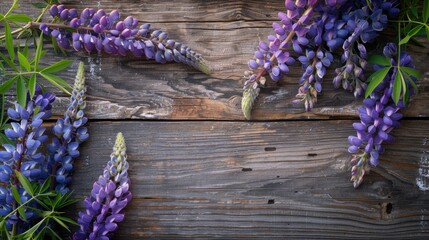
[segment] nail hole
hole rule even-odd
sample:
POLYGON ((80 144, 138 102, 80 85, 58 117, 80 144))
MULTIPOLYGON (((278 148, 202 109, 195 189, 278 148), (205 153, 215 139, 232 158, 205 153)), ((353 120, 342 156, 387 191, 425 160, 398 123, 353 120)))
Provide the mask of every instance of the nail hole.
POLYGON ((263 150, 268 151, 276 151, 276 147, 265 147, 265 149, 263 150))
POLYGON ((280 178, 280 176, 275 176, 278 178, 280 178))
POLYGON ((243 173, 244 172, 253 171, 253 169, 251 168, 242 168, 243 173))
POLYGON ((273 199, 269 199, 268 202, 268 204, 274 204, 275 202, 275 200, 273 199))
POLYGON ((312 157, 314 157, 318 155, 319 154, 313 153, 308 153, 307 156, 312 157))
POLYGON ((386 206, 386 213, 389 214, 392 212, 393 207, 392 203, 388 203, 386 206))

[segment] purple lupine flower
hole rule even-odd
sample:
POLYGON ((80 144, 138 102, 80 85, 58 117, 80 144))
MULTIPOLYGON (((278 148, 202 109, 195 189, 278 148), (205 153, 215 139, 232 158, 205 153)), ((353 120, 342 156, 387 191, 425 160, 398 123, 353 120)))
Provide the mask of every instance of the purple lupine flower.
POLYGON ((67 9, 62 5, 52 5, 49 11, 56 21, 64 23, 64 28, 51 27, 49 23, 40 24, 39 28, 44 34, 49 35, 55 38, 59 46, 65 49, 73 48, 77 51, 86 51, 90 53, 95 51, 102 52, 113 55, 120 55, 124 56, 131 54, 137 57, 144 57, 147 59, 154 59, 157 63, 176 62, 180 62, 191 66, 205 73, 209 72, 208 65, 201 55, 197 53, 190 48, 168 38, 168 33, 158 30, 152 30, 149 23, 140 25, 136 18, 129 16, 122 21, 117 10, 107 13, 102 9, 96 10, 92 8, 86 8, 79 15, 76 9, 67 9), (66 30, 71 27, 77 29, 72 33, 66 30))
MULTIPOLYGON (((4 150, 0 151, 0 179, 1 185, 6 187, 0 188, 0 216, 5 216, 13 210, 13 205, 15 201, 11 195, 10 186, 16 182, 16 177, 13 171, 18 170, 32 182, 42 182, 49 176, 42 170, 45 165, 45 156, 40 153, 39 148, 42 144, 46 142, 47 137, 44 133, 45 129, 42 125, 43 121, 51 116, 51 104, 55 99, 55 95, 48 93, 42 93, 42 89, 37 84, 35 94, 31 99, 28 93, 26 106, 22 106, 15 102, 15 108, 9 108, 7 112, 8 116, 12 120, 11 124, 12 128, 6 129, 5 134, 8 138, 14 142, 14 145, 8 144, 3 144, 4 150)), ((6 224, 9 231, 18 219, 18 214, 14 214, 7 219, 6 224)), ((28 201, 29 195, 21 186, 16 185, 22 201, 28 201)), ((31 210, 26 207, 25 212, 27 220, 31 220, 37 215, 31 210)), ((18 230, 25 228, 25 224, 22 226, 18 226, 18 230)))
POLYGON ((71 177, 70 175, 73 169, 74 160, 80 155, 78 148, 81 143, 88 139, 89 135, 86 127, 84 126, 88 120, 84 115, 84 111, 86 106, 85 97, 86 90, 85 83, 84 66, 83 62, 80 61, 69 105, 65 113, 63 118, 58 119, 56 123, 52 128, 52 131, 54 135, 52 142, 48 147, 48 170, 55 178, 55 189, 63 193, 70 191, 67 185, 71 182, 71 177))
POLYGON ((366 4, 360 7, 355 9, 348 14, 341 17, 343 18, 336 22, 334 27, 330 30, 330 34, 325 35, 325 40, 331 43, 329 47, 333 50, 341 45, 344 51, 341 59, 343 66, 336 69, 333 83, 336 88, 341 86, 346 90, 352 91, 356 97, 362 95, 367 87, 365 83, 366 79, 363 72, 367 64, 367 52, 364 44, 368 42, 372 42, 387 25, 388 17, 393 18, 397 16, 391 12, 397 12, 397 8, 393 6, 394 1, 376 0, 378 1, 371 1, 371 10, 366 4))
MULTIPOLYGON (((405 107, 403 95, 396 105, 392 96, 395 78, 399 68, 393 67, 381 83, 368 98, 363 101, 363 105, 358 110, 361 121, 353 124, 353 128, 357 131, 357 135, 348 137, 350 145, 348 151, 354 155, 351 161, 353 165, 351 170, 352 174, 351 180, 356 188, 362 183, 364 175, 369 174, 371 167, 377 166, 379 162, 379 156, 383 153, 384 149, 382 144, 385 142, 393 142, 393 136, 389 133, 399 126, 399 121, 403 116, 399 111, 405 107)), ((392 43, 388 43, 384 48, 383 54, 390 59, 391 63, 397 67, 397 49, 396 45, 392 43)), ((414 68, 410 56, 402 52, 400 58, 399 66, 414 68)), ((413 89, 409 81, 409 95, 413 95, 413 89)))
POLYGON ((307 112, 313 108, 322 89, 322 82, 328 68, 334 60, 331 53, 342 46, 344 51, 342 58, 344 66, 336 70, 336 76, 333 81, 335 86, 339 87, 342 83, 344 88, 351 90, 357 96, 363 93, 366 87, 363 71, 366 64, 366 50, 363 44, 374 39, 377 35, 387 24, 387 16, 394 16, 397 11, 393 4, 395 0, 372 0, 370 9, 365 1, 347 1, 343 0, 321 1, 285 0, 286 11, 278 14, 281 23, 273 23, 274 35, 268 36, 268 43, 261 41, 255 54, 255 58, 248 61, 249 71, 245 71, 245 81, 243 89, 242 108, 245 118, 249 120, 251 110, 254 102, 259 93, 259 87, 264 86, 265 82, 264 74, 269 75, 272 80, 276 82, 290 70, 288 66, 296 62, 293 56, 302 64, 303 73, 299 80, 300 87, 293 103, 303 102, 307 112))
POLYGON ((120 212, 131 200, 132 195, 129 189, 130 181, 128 177, 128 166, 125 141, 122 133, 118 133, 110 160, 104 169, 103 173, 93 185, 91 195, 84 200, 85 212, 79 212, 79 217, 78 222, 81 228, 73 234, 73 239, 77 240, 84 239, 109 239, 118 226, 117 224, 124 219, 124 214, 120 212))

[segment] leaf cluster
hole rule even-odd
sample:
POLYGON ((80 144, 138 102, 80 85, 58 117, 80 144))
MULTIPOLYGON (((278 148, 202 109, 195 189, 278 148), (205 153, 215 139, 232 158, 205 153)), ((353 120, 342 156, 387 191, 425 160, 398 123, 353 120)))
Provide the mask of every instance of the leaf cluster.
POLYGON ((382 68, 374 72, 368 79, 369 83, 365 93, 366 98, 381 84, 386 77, 391 77, 387 74, 392 73, 393 68, 396 68, 394 79, 393 91, 392 96, 395 104, 399 104, 398 103, 402 96, 402 98, 405 104, 407 104, 409 99, 409 95, 410 91, 408 86, 412 86, 417 93, 417 87, 415 83, 416 80, 421 78, 423 76, 420 72, 413 68, 397 65, 398 66, 393 66, 388 58, 384 56, 378 55, 374 55, 369 57, 368 62, 372 64, 382 66, 382 68))
POLYGON ((369 57, 368 62, 375 65, 381 66, 383 67, 369 76, 368 81, 369 83, 365 93, 365 97, 368 97, 383 81, 389 73, 393 73, 393 68, 396 68, 394 79, 392 98, 397 105, 401 98, 401 96, 405 104, 407 104, 409 99, 409 86, 412 86, 417 93, 417 88, 415 81, 422 78, 421 72, 409 67, 400 66, 401 48, 410 42, 415 42, 414 37, 426 34, 429 43, 429 0, 424 0, 422 5, 420 0, 405 0, 401 2, 401 13, 398 22, 398 54, 397 65, 393 66, 387 57, 379 55, 374 55, 369 57))
MULTIPOLYGON (((17 44, 14 40, 14 34, 19 33, 18 37, 26 30, 32 31, 26 26, 22 26, 22 23, 32 22, 32 18, 24 14, 16 14, 12 11, 19 7, 18 0, 14 0, 13 4, 5 14, 0 14, 0 20, 4 25, 4 33, 0 38, 0 47, 4 47, 6 51, 0 51, 0 78, 2 83, 0 86, 0 94, 4 94, 15 85, 17 101, 20 105, 25 106, 28 90, 31 98, 34 94, 38 78, 43 78, 66 93, 70 94, 68 90, 72 88, 64 80, 55 74, 55 73, 65 69, 73 62, 70 60, 61 60, 49 66, 42 66, 39 61, 47 53, 43 49, 43 34, 35 41, 36 48, 34 52, 29 51, 28 43, 29 39, 27 38, 23 47, 17 44), (18 28, 13 31, 12 28, 18 28)), ((51 3, 57 1, 47 0, 45 4, 45 10, 51 3)))
POLYGON ((429 0, 424 0, 422 5, 420 0, 405 0, 400 2, 402 3, 401 10, 402 11, 399 22, 399 31, 401 38, 398 45, 403 45, 409 42, 415 36, 424 35, 426 34, 427 39, 429 42, 429 0))
POLYGON ((71 198, 72 193, 61 194, 60 192, 50 190, 51 179, 47 178, 45 182, 41 185, 35 183, 31 183, 23 174, 18 171, 14 171, 15 174, 20 184, 31 197, 26 201, 22 203, 20 195, 16 186, 11 183, 11 191, 14 199, 18 204, 18 206, 6 216, 0 218, 0 235, 1 239, 6 239, 10 240, 15 239, 45 239, 46 235, 54 239, 61 239, 57 232, 59 231, 52 228, 55 223, 70 232, 68 225, 77 225, 77 223, 64 215, 64 213, 59 210, 76 202, 76 201, 71 198), (24 232, 15 235, 14 231, 10 232, 6 226, 6 222, 7 218, 16 213, 25 221, 28 221, 25 214, 25 210, 30 210, 36 213, 39 217, 31 222, 30 228, 24 232), (33 207, 35 203, 39 207, 33 207))

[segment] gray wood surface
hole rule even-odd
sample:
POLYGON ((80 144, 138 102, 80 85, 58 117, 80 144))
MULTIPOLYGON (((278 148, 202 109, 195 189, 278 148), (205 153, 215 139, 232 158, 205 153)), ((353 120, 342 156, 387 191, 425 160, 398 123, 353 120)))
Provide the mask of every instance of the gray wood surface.
POLYGON ((241 238, 251 239, 260 238, 370 239, 374 238, 391 239, 423 239, 429 237, 429 195, 416 186, 416 179, 420 176, 418 170, 429 153, 428 137, 429 129, 420 127, 429 124, 427 120, 403 121, 400 129, 395 132, 396 142, 386 146, 386 152, 381 158, 379 167, 374 170, 359 189, 354 190, 349 179, 349 155, 346 150, 348 144, 345 140, 353 131, 350 127, 352 120, 336 121, 238 122, 187 121, 171 122, 149 121, 127 122, 94 122, 90 124, 91 140, 85 144, 81 161, 77 165, 73 186, 77 197, 83 197, 92 188, 88 182, 94 182, 109 157, 116 132, 122 131, 127 141, 133 199, 126 211, 126 219, 121 225, 117 239, 150 238, 220 238, 224 239, 241 238))
MULTIPOLYGON (((422 189, 429 188, 429 73, 428 66, 429 44, 424 43, 424 47, 410 47, 409 52, 413 55, 417 67, 426 76, 418 84, 420 92, 413 98, 400 128, 394 132, 396 142, 386 146, 386 153, 381 156, 380 166, 369 175, 359 189, 353 189, 351 182, 347 137, 354 133, 351 124, 357 117, 356 110, 362 99, 355 99, 349 92, 333 89, 329 76, 324 83, 324 91, 316 108, 307 113, 302 106, 291 103, 296 93, 300 68, 296 67, 278 84, 263 89, 254 109, 251 122, 244 121, 241 111, 242 76, 259 41, 272 32, 271 23, 276 20, 277 11, 283 9, 284 2, 279 0, 259 1, 255 0, 245 1, 212 0, 148 1, 115 0, 85 1, 62 1, 66 6, 81 9, 85 7, 103 8, 107 11, 119 8, 123 17, 131 15, 169 33, 171 37, 202 53, 209 63, 212 71, 210 75, 205 75, 190 67, 175 63, 162 65, 135 58, 88 55, 84 53, 71 53, 67 58, 76 60, 71 68, 60 75, 70 83, 74 80, 78 60, 85 61, 87 70, 89 127, 91 139, 83 145, 81 159, 76 162, 73 187, 77 199, 85 196, 109 159, 116 133, 122 130, 127 142, 133 200, 127 208, 125 221, 121 224, 116 239, 153 239, 208 238, 231 239, 429 239, 429 192, 422 189)), ((55 118, 62 114, 67 104, 67 96, 52 88, 48 88, 59 96, 54 108, 55 118)), ((45 64, 65 58, 48 51, 45 64)), ((23 9, 32 14, 31 1, 22 2, 23 9)), ((379 45, 391 38, 392 33, 379 38, 379 45)), ((78 204, 69 214, 73 217, 83 206, 78 204)), ((1 11, 11 0, 0 2, 1 11)), ((14 101, 13 95, 8 95, 9 104, 14 101)))

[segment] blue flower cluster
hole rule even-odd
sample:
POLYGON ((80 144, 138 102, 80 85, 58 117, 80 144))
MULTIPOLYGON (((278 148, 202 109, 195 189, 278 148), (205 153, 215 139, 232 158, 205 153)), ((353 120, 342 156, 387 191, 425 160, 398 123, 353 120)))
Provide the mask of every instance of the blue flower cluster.
POLYGON ((102 174, 94 184, 90 196, 86 198, 84 202, 86 210, 85 212, 79 212, 79 217, 78 222, 81 228, 73 235, 73 239, 77 240, 90 239, 108 239, 118 227, 117 223, 123 221, 125 215, 121 212, 131 199, 132 196, 129 190, 130 181, 128 177, 128 170, 129 166, 127 160, 125 140, 122 133, 118 133, 111 157, 102 174))
MULTIPOLYGON (((25 201, 29 199, 29 194, 21 187, 17 185, 18 181, 13 171, 19 171, 31 181, 36 182, 42 182, 50 175, 46 170, 47 166, 45 157, 40 151, 40 146, 46 142, 48 138, 45 134, 45 129, 42 125, 43 121, 51 116, 51 104, 55 99, 55 95, 48 93, 42 93, 41 87, 37 86, 33 97, 27 96, 27 101, 26 106, 20 106, 17 102, 14 108, 9 108, 7 112, 11 122, 11 128, 5 130, 5 135, 15 144, 3 144, 4 151, 0 151, 0 216, 7 216, 14 208, 15 201, 12 196, 11 189, 11 184, 14 184, 20 195, 21 201, 25 201)), ((18 221, 18 214, 16 213, 8 218, 6 222, 8 229, 11 229, 12 225, 18 221)), ((25 213, 28 221, 37 215, 27 208, 25 213)), ((21 220, 25 220, 20 216, 21 220)))
MULTIPOLYGON (((356 188, 362 183, 364 175, 369 173, 371 166, 377 166, 379 162, 379 155, 384 153, 383 142, 393 142, 393 136, 389 133, 394 129, 399 127, 399 121, 402 117, 400 110, 405 107, 403 96, 396 105, 392 97, 395 79, 398 73, 398 67, 392 67, 383 81, 363 103, 364 105, 358 109, 361 121, 353 124, 354 129, 358 132, 356 136, 349 136, 348 140, 350 144, 348 151, 354 155, 351 161, 353 165, 352 170, 352 180, 356 188)), ((384 48, 383 52, 385 56, 389 58, 393 66, 399 66, 414 68, 411 57, 403 51, 399 57, 399 63, 397 62, 398 56, 396 44, 388 43, 384 48)), ((408 82, 409 86, 409 95, 411 96, 413 93, 412 83, 408 82)), ((416 79, 410 78, 410 81, 414 81, 416 79)), ((378 65, 376 69, 381 68, 378 65)))
MULTIPOLYGON (((48 147, 48 155, 41 152, 41 146, 47 142, 48 137, 43 126, 43 121, 51 117, 52 104, 55 99, 55 95, 47 92, 43 92, 40 86, 36 85, 35 95, 31 98, 28 93, 26 106, 22 106, 15 102, 15 108, 9 108, 7 114, 11 121, 11 128, 5 129, 5 134, 14 144, 3 144, 4 150, 0 151, 0 216, 8 215, 18 206, 12 195, 12 186, 18 190, 22 202, 28 201, 31 197, 20 184, 15 171, 19 171, 31 182, 42 184, 46 179, 51 177, 55 180, 52 185, 63 193, 68 191, 67 184, 71 179, 70 174, 73 168, 73 160, 79 156, 79 144, 88 139, 87 129, 83 126, 88 120, 84 117, 85 101, 85 83, 83 63, 80 63, 72 95, 71 102, 63 119, 59 119, 52 129, 54 134, 53 141, 48 147)), ((25 219, 16 212, 8 217, 6 223, 9 230, 16 224, 18 233, 29 228, 32 220, 40 216, 30 208, 25 207, 25 219)), ((35 209, 39 207, 35 201, 27 204, 35 209)))
POLYGON ((63 118, 58 119, 56 123, 52 128, 52 131, 54 135, 52 142, 48 147, 48 153, 49 168, 52 175, 55 176, 56 190, 65 193, 69 191, 68 185, 72 179, 70 175, 73 169, 73 162, 80 154, 78 148, 81 143, 88 139, 89 136, 87 128, 84 126, 88 120, 84 115, 84 111, 86 106, 85 97, 86 89, 85 85, 84 64, 80 61, 69 105, 65 113, 63 118))

